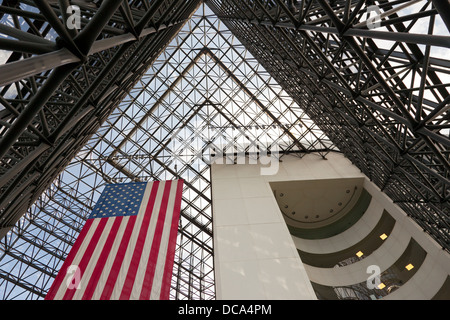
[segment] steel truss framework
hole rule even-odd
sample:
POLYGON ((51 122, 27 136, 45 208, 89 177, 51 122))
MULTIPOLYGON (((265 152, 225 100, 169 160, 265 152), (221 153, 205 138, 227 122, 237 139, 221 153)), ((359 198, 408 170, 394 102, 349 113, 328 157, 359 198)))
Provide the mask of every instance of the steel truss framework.
POLYGON ((192 16, 201 1, 166 0, 104 1, 4 1, 0 7, 0 49, 6 60, 0 67, 0 235, 1 241, 0 286, 3 299, 22 298, 34 299, 43 297, 105 183, 111 181, 182 178, 186 179, 171 298, 176 299, 214 299, 214 286, 209 165, 198 157, 198 146, 224 151, 223 141, 245 146, 246 154, 254 156, 247 144, 256 141, 265 148, 280 147, 280 154, 316 152, 323 157, 337 147, 446 250, 450 250, 449 229, 449 105, 450 65, 442 56, 448 55, 450 22, 448 1, 391 1, 339 1, 313 0, 295 1, 209 0, 205 2, 212 11, 192 16), (64 28, 70 3, 81 7, 81 30, 64 28), (367 13, 370 5, 377 5, 382 20, 374 30, 368 22, 367 13))
POLYGON ((336 145, 340 150, 446 250, 450 248, 449 228, 450 224, 449 155, 449 95, 448 88, 450 84, 448 56, 450 45, 450 4, 445 1, 289 1, 212 1, 206 1, 218 16, 299 105, 308 107, 304 110, 336 145), (379 28, 368 28, 373 20, 367 18, 368 5, 377 5, 381 19, 379 28), (438 59, 440 49, 443 54, 438 59))
POLYGON ((183 195, 182 218, 180 223, 171 299, 214 299, 214 287, 210 172, 207 159, 212 151, 226 155, 225 161, 235 161, 238 152, 256 160, 259 155, 257 147, 279 157, 288 152, 301 156, 307 152, 314 152, 323 157, 335 148, 320 130, 257 62, 206 6, 202 5, 189 21, 184 25, 158 58, 153 61, 117 106, 111 109, 107 119, 48 189, 21 219, 5 238, 5 252, 2 261, 4 298, 29 297, 43 297, 106 182, 138 181, 183 178, 186 186, 183 195))

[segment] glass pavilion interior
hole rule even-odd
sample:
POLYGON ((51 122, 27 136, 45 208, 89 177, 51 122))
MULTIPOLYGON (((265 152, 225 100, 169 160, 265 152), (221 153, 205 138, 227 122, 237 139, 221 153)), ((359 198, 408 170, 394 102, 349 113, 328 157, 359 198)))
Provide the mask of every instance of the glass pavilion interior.
POLYGON ((185 180, 170 299, 215 299, 210 165, 204 158, 215 152, 223 152, 231 161, 239 151, 257 159, 258 154, 252 147, 256 143, 268 152, 276 150, 279 157, 289 154, 301 157, 314 152, 324 158, 331 152, 342 153, 398 205, 447 252, 450 248, 450 185, 449 181, 450 127, 449 123, 450 49, 450 4, 437 0, 287 0, 122 0, 2 0, 0 9, 0 299, 43 299, 82 227, 107 183, 174 179, 181 178, 185 180), (80 29, 65 28, 70 4, 80 8, 80 29), (377 7, 378 21, 370 14, 377 7))

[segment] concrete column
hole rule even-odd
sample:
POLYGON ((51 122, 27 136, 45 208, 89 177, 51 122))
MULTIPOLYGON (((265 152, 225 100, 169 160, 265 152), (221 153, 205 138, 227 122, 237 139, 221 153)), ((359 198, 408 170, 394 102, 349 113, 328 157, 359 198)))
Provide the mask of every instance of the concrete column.
POLYGON ((211 174, 212 187, 216 291, 217 299, 317 299, 288 229, 274 197, 269 182, 301 179, 336 178, 347 176, 361 176, 360 172, 346 159, 339 154, 332 154, 330 160, 324 160, 316 155, 308 155, 301 159, 293 156, 285 156, 276 171, 265 170, 275 174, 261 175, 264 165, 254 164, 213 164, 211 174))

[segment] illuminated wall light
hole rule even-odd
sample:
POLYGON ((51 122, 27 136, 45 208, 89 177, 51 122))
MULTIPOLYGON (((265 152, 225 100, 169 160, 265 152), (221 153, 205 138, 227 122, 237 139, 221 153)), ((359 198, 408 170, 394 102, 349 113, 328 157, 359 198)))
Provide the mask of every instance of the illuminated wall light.
POLYGON ((388 237, 384 232, 381 236, 380 234, 380 238, 383 240, 384 240, 388 237))
POLYGON ((404 267, 409 271, 415 267, 411 264, 409 264, 404 267))
POLYGON ((356 256, 360 257, 363 256, 363 252, 362 251, 358 251, 356 254, 356 256))

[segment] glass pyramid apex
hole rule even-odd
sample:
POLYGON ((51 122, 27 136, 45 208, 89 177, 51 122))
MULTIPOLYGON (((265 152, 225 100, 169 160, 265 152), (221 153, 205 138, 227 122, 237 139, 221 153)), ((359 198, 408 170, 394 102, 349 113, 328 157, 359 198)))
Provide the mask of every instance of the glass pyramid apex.
MULTIPOLYGON (((28 250, 33 249, 20 236, 19 232, 39 232, 32 227, 35 218, 57 226, 58 233, 64 233, 67 241, 47 236, 59 253, 47 258, 57 270, 106 183, 115 182, 158 180, 182 178, 186 181, 183 196, 182 215, 178 239, 174 272, 174 282, 171 297, 175 299, 214 299, 214 290, 210 171, 209 167, 210 151, 223 153, 227 161, 234 161, 237 152, 258 160, 260 153, 256 146, 269 152, 277 150, 278 157, 291 153, 301 156, 312 151, 323 157, 332 150, 337 150, 330 141, 226 27, 206 5, 202 4, 160 54, 96 132, 49 188, 19 222, 21 230, 14 228, 6 238, 18 248, 28 246, 28 250), (68 225, 58 225, 56 219, 73 221, 68 225), (58 212, 57 218, 50 212, 58 212), (207 154, 202 153, 207 148, 207 154)), ((52 278, 41 272, 36 278, 45 282, 44 289, 50 287, 52 278)), ((4 261, 3 268, 20 276, 27 276, 13 270, 13 260, 4 261)))

